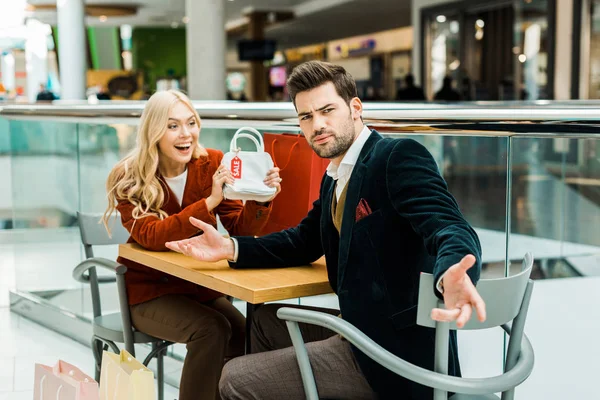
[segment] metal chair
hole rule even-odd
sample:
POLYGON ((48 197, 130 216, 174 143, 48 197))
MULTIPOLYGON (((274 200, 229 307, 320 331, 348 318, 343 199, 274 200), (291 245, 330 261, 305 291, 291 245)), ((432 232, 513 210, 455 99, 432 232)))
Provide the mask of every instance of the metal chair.
POLYGON ((450 400, 484 400, 499 399, 494 393, 502 392, 502 400, 513 400, 515 387, 525 381, 532 372, 534 364, 534 353, 530 342, 524 333, 524 327, 533 287, 533 281, 529 279, 533 263, 532 254, 526 253, 521 272, 510 277, 497 279, 481 279, 476 288, 486 303, 487 320, 481 324, 474 315, 461 330, 477 330, 500 326, 510 335, 503 375, 486 378, 461 378, 447 375, 448 363, 449 331, 457 328, 455 323, 433 321, 430 316, 432 309, 437 307, 444 308, 443 303, 433 293, 433 275, 421 273, 419 292, 417 325, 436 328, 435 353, 435 372, 419 367, 401 359, 380 346, 348 322, 331 315, 302 309, 282 308, 278 310, 278 317, 286 321, 296 353, 307 399, 318 400, 318 394, 308 355, 298 326, 299 322, 318 325, 339 333, 366 355, 386 368, 405 378, 434 389, 434 400, 447 400, 449 391, 455 393, 450 400))
POLYGON ((111 245, 125 243, 129 237, 129 233, 121 224, 118 218, 112 230, 112 237, 109 237, 103 225, 99 223, 101 215, 97 214, 88 214, 77 212, 82 242, 85 250, 86 259, 77 265, 73 272, 74 279, 80 282, 90 284, 92 298, 93 314, 92 326, 93 332, 91 343, 95 361, 95 378, 99 382, 102 351, 110 348, 117 354, 120 350, 115 343, 123 343, 128 352, 135 356, 134 343, 148 343, 152 345, 152 350, 142 363, 147 366, 152 358, 157 357, 158 400, 164 400, 164 366, 163 357, 166 352, 166 348, 172 343, 146 334, 134 329, 131 322, 125 280, 126 267, 106 258, 94 257, 92 246, 111 245), (108 283, 117 281, 120 312, 102 315, 99 287, 99 283, 108 283), (98 277, 96 267, 102 267, 115 273, 117 277, 98 277))

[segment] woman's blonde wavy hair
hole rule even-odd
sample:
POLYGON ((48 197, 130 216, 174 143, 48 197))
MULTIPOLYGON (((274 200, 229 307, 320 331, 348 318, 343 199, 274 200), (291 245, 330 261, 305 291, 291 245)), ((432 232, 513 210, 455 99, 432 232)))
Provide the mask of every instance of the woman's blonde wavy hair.
MULTIPOLYGON (((165 199, 165 195, 157 175, 159 164, 159 152, 158 143, 166 132, 168 124, 169 113, 173 106, 180 102, 186 105, 193 114, 199 127, 201 123, 200 117, 186 95, 176 90, 158 91, 149 98, 142 113, 136 139, 136 146, 129 154, 115 165, 109 175, 106 183, 108 202, 108 206, 101 220, 110 236, 110 229, 107 223, 110 217, 115 211, 119 200, 126 200, 135 206, 131 214, 135 220, 150 216, 156 216, 163 220, 168 215, 162 209, 165 199)), ((191 158, 197 158, 207 154, 206 150, 198 142, 191 158)))

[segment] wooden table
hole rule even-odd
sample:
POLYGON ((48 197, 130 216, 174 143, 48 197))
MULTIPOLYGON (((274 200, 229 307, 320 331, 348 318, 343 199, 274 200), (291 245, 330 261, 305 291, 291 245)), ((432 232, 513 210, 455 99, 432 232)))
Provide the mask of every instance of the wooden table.
POLYGON ((166 252, 158 252, 146 250, 136 244, 120 244, 119 249, 119 256, 152 268, 211 289, 247 302, 247 313, 246 318, 247 352, 249 348, 250 325, 253 313, 262 303, 323 294, 332 293, 327 276, 327 272, 324 257, 310 265, 285 268, 241 269, 231 269, 226 261, 212 262, 202 262, 172 251, 166 252))

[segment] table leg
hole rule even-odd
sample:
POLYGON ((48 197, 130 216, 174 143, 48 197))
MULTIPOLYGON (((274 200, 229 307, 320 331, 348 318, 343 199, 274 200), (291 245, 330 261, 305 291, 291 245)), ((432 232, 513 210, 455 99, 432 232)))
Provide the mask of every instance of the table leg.
POLYGON ((263 303, 254 304, 247 302, 246 305, 246 338, 245 342, 246 346, 246 354, 251 354, 251 327, 253 318, 253 314, 263 303))

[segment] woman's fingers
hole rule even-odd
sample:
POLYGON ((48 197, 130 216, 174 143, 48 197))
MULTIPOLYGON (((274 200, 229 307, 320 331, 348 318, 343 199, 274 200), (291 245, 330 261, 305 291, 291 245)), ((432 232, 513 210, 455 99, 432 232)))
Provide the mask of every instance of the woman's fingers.
POLYGON ((213 176, 214 179, 221 179, 225 177, 230 177, 232 176, 230 171, 224 166, 222 165, 220 165, 215 172, 213 176))
POLYGON ((263 182, 268 186, 271 187, 275 187, 280 185, 282 181, 282 178, 277 176, 277 177, 269 179, 267 179, 263 182))

